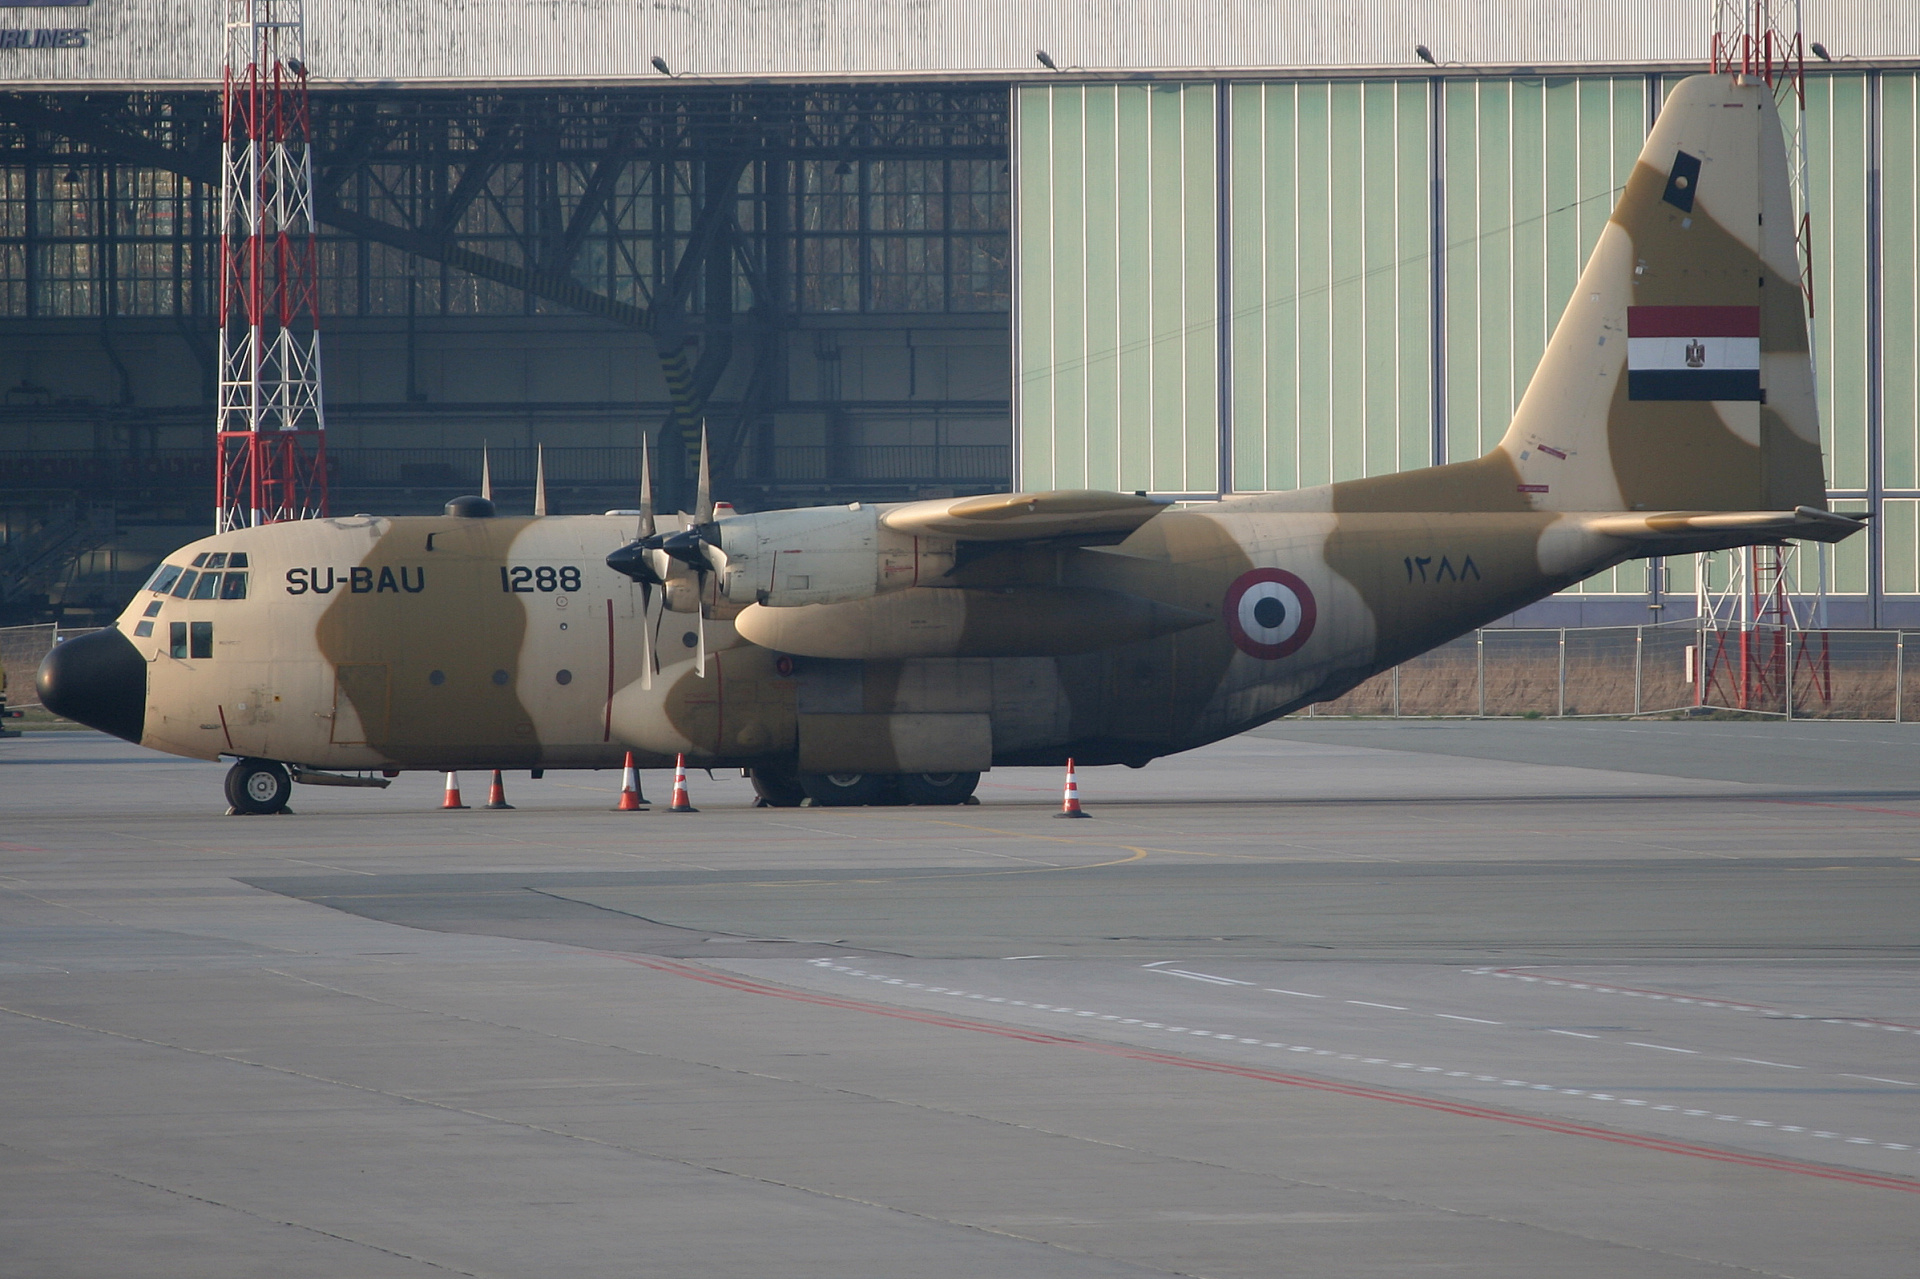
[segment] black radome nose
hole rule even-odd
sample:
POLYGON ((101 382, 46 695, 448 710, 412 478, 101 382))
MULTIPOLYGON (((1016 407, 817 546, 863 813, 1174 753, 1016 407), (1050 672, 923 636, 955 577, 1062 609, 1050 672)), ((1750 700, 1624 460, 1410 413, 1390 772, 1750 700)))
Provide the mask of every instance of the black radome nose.
POLYGON ((147 689, 147 665, 133 645, 118 629, 109 628, 57 643, 40 665, 35 683, 42 705, 53 713, 138 744, 143 736, 147 689))

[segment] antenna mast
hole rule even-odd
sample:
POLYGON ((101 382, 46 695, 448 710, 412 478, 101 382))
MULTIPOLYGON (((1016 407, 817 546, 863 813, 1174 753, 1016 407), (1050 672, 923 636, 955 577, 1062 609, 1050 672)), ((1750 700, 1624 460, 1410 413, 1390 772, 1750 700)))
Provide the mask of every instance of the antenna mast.
POLYGON ((218 506, 215 531, 326 515, 327 497, 312 188, 311 129, 301 0, 227 0, 222 103, 220 362, 217 421, 218 506))
MULTIPOLYGON (((1714 585, 1715 553, 1696 555, 1696 600, 1700 642, 1694 671, 1696 704, 1794 714, 1794 686, 1804 672, 1810 696, 1830 702, 1832 689, 1826 627, 1827 545, 1818 544, 1818 592, 1806 628, 1788 589, 1796 576, 1798 543, 1747 547, 1729 553, 1724 586, 1714 585)), ((1800 0, 1710 0, 1710 71, 1765 80, 1782 111, 1793 111, 1794 131, 1789 146, 1789 170, 1800 287, 1808 321, 1809 360, 1813 360, 1814 297, 1805 76, 1805 41, 1800 0), (1790 17, 1791 31, 1781 24, 1790 17)))

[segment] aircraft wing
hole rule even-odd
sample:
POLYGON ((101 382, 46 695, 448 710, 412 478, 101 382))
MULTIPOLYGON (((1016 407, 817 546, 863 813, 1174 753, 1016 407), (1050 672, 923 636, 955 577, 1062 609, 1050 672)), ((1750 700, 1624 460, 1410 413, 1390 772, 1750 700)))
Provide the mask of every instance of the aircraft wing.
POLYGON ((892 508, 880 519, 883 525, 898 532, 966 541, 998 542, 1032 540, 1082 539, 1092 542, 1117 542, 1167 508, 1167 503, 1138 495, 1088 490, 1057 490, 920 501, 892 508))
POLYGON ((1678 511, 1598 516, 1584 521, 1588 531, 1637 542, 1684 543, 1689 550, 1696 543, 1708 542, 1734 546, 1754 542, 1792 539, 1836 543, 1866 528, 1865 516, 1856 517, 1800 506, 1791 511, 1699 512, 1678 511))

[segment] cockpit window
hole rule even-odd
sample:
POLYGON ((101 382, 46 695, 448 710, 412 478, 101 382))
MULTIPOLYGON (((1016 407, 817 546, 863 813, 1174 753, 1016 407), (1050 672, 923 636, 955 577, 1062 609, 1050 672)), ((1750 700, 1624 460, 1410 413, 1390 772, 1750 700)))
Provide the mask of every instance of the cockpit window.
POLYGON ((195 556, 192 561, 193 568, 201 568, 206 566, 209 557, 208 554, 203 552, 195 556))
POLYGON ((157 615, 161 610, 163 606, 163 600, 154 600, 147 605, 142 617, 151 618, 157 615))
POLYGON ((219 598, 223 600, 244 600, 247 595, 247 573, 229 571, 224 574, 219 598))
POLYGON ((216 598, 222 574, 213 572, 207 572, 202 574, 190 597, 196 600, 210 600, 216 598))
POLYGON ((228 555, 227 567, 242 569, 249 567, 247 552, 233 552, 228 555))
POLYGON ((183 571, 170 593, 175 598, 185 599, 189 597, 200 575, 195 571, 190 569, 183 571))
POLYGON ((218 569, 226 566, 228 555, 225 551, 208 554, 205 568, 218 569))
POLYGON ((148 589, 158 593, 166 593, 183 571, 178 566, 163 564, 157 571, 149 584, 148 589))

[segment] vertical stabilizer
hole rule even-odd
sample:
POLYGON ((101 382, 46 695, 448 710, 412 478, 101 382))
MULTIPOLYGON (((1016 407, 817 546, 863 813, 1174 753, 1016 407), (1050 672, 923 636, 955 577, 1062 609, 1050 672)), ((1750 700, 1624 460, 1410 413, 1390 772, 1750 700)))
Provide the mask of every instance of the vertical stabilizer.
POLYGON ((1826 493, 1782 126, 1770 88, 1758 79, 1721 74, 1687 78, 1670 95, 1498 451, 1512 464, 1527 505, 1544 511, 1826 509, 1826 493))

